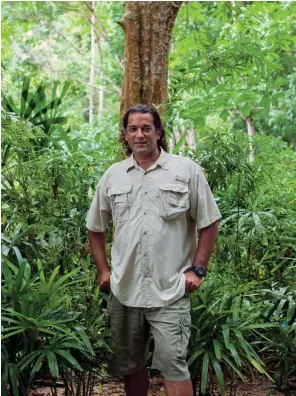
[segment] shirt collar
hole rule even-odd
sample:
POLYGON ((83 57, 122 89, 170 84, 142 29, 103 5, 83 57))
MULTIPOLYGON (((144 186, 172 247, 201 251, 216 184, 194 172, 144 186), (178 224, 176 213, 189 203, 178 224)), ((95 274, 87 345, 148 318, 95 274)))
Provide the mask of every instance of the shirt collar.
MULTIPOLYGON (((160 155, 154 165, 156 169, 157 165, 161 166, 164 169, 168 169, 167 162, 168 161, 167 154, 160 146, 161 153, 160 151, 160 155)), ((133 167, 137 166, 135 165, 137 164, 135 159, 134 158, 133 154, 131 154, 131 155, 127 160, 126 167, 126 171, 127 171, 133 167)))

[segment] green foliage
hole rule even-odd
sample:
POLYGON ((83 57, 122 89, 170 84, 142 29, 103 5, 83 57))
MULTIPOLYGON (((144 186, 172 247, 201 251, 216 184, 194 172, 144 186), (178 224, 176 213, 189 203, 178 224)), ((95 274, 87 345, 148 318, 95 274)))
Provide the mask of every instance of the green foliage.
MULTIPOLYGON (((173 138, 176 130, 180 133, 171 151, 189 156, 204 168, 223 216, 208 278, 200 291, 192 295, 192 337, 188 355, 192 377, 200 379, 200 392, 212 391, 215 382, 223 395, 227 376, 245 378, 257 371, 268 375, 273 381, 268 390, 291 394, 291 376, 295 370, 295 311, 296 243, 295 70, 295 2, 188 2, 183 4, 174 26, 169 74, 169 100, 165 106, 168 137, 173 138), (251 117, 257 134, 251 141, 245 134, 247 117, 251 117), (189 128, 194 131, 196 150, 188 147, 186 132, 189 128), (253 163, 248 160, 252 146, 256 154, 253 163)), ((85 227, 85 219, 98 179, 111 164, 123 157, 117 141, 118 132, 119 92, 123 76, 124 36, 117 22, 123 15, 123 2, 96 2, 96 66, 94 106, 98 106, 99 87, 104 93, 104 117, 95 116, 93 126, 88 123, 88 107, 90 47, 90 11, 84 2, 4 2, 2 6, 3 81, 2 148, 2 253, 3 289, 2 394, 7 393, 7 384, 13 395, 26 394, 33 380, 50 376, 54 388, 57 377, 62 379, 69 394, 91 395, 95 378, 102 376, 106 349, 102 307, 103 297, 94 282, 94 266, 90 259, 85 227)), ((112 225, 108 231, 108 259, 112 242, 112 225)))
POLYGON ((116 149, 109 145, 105 158, 93 153, 94 148, 100 146, 102 141, 106 139, 105 134, 101 134, 96 137, 94 144, 85 140, 83 149, 78 139, 69 138, 65 141, 56 141, 56 148, 44 148, 41 156, 36 147, 44 135, 43 131, 25 121, 9 116, 4 116, 2 121, 3 129, 3 169, 2 180, 3 186, 2 195, 3 199, 2 212, 2 230, 4 234, 4 254, 17 263, 17 254, 34 262, 38 258, 42 260, 47 270, 54 269, 57 264, 61 266, 62 272, 74 265, 84 260, 88 253, 85 231, 85 218, 97 180, 110 163, 116 149))
MULTIPOLYGON (((62 88, 59 97, 57 93, 59 82, 55 82, 53 86, 50 98, 48 100, 46 93, 46 89, 44 85, 39 85, 33 94, 30 90, 30 79, 24 76, 20 102, 20 106, 17 106, 11 96, 7 96, 3 93, 2 102, 2 106, 5 111, 12 114, 20 119, 26 120, 35 126, 39 127, 43 130, 44 134, 43 138, 35 140, 35 149, 41 148, 50 144, 50 136, 52 136, 57 130, 60 136, 66 135, 70 129, 65 130, 62 125, 66 124, 68 119, 62 114, 73 104, 73 100, 65 106, 65 98, 71 83, 66 82, 62 88)), ((9 144, 7 148, 9 151, 9 144)))
POLYGON ((296 292, 294 287, 284 287, 279 290, 274 289, 274 284, 271 290, 264 290, 265 305, 267 314, 265 320, 277 323, 278 325, 267 332, 265 345, 262 351, 266 363, 269 367, 269 371, 274 379, 274 384, 266 387, 265 389, 270 389, 269 396, 275 391, 280 392, 287 396, 292 395, 296 388, 290 382, 290 378, 296 371, 296 330, 295 326, 296 316, 296 292))
POLYGON ((255 340, 262 337, 261 333, 274 325, 263 322, 259 304, 253 304, 255 283, 235 285, 225 277, 210 275, 210 278, 205 281, 200 291, 192 295, 192 331, 189 349, 189 365, 192 378, 200 376, 200 394, 204 395, 213 382, 211 377, 215 376, 221 395, 225 395, 225 378, 232 369, 243 381, 244 373, 248 373, 254 369, 267 375, 263 362, 256 351, 255 340))
POLYGON ((209 115, 218 114, 222 120, 231 123, 239 123, 251 114, 258 129, 271 134, 278 134, 294 144, 296 135, 293 123, 295 116, 295 90, 294 86, 295 74, 293 67, 295 63, 295 3, 267 2, 205 3, 191 2, 184 5, 178 15, 174 29, 173 50, 170 56, 170 103, 173 120, 191 119, 196 127, 203 129, 209 115))
MULTIPOLYGON (((8 384, 14 396, 27 394, 33 380, 48 373, 54 380, 73 371, 77 372, 85 370, 90 363, 94 364, 96 354, 105 349, 103 323, 99 318, 92 324, 92 332, 80 308, 71 297, 70 288, 89 283, 88 276, 79 274, 79 268, 73 270, 62 276, 59 275, 59 265, 48 278, 40 261, 37 262, 38 272, 34 275, 28 262, 23 260, 17 267, 5 258, 2 268, 5 284, 2 291, 2 391, 5 395, 8 384)), ((101 300, 97 292, 93 302, 93 310, 96 309, 97 315, 101 307, 101 300)), ((83 293, 80 297, 80 304, 84 298, 83 293)))

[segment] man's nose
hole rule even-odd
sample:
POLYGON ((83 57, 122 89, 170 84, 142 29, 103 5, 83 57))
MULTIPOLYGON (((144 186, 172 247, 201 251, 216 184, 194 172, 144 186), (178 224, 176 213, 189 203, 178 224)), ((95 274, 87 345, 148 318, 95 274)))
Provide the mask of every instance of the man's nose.
POLYGON ((143 133, 141 128, 138 128, 136 132, 136 137, 139 138, 144 137, 143 133))

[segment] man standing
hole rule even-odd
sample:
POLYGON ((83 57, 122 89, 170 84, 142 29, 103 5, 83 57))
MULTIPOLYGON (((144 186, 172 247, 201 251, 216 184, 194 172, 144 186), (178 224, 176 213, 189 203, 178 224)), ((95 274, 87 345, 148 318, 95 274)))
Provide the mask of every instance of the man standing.
POLYGON ((110 167, 101 178, 88 214, 87 223, 91 248, 97 267, 101 290, 108 289, 111 285, 111 294, 107 309, 109 325, 113 330, 110 345, 114 352, 109 363, 109 372, 115 375, 123 376, 127 396, 142 396, 147 395, 149 381, 146 364, 150 328, 154 337, 155 347, 152 366, 160 371, 164 378, 167 396, 192 396, 192 386, 186 360, 191 325, 189 292, 199 288, 206 273, 206 268, 217 236, 220 213, 200 166, 186 158, 167 153, 164 130, 158 113, 154 108, 144 105, 136 105, 127 111, 123 118, 122 139, 130 156, 125 160, 110 167), (105 231, 112 217, 115 226, 114 241, 112 249, 112 271, 108 267, 105 248, 105 231), (197 244, 197 231, 199 231, 199 239, 197 244))

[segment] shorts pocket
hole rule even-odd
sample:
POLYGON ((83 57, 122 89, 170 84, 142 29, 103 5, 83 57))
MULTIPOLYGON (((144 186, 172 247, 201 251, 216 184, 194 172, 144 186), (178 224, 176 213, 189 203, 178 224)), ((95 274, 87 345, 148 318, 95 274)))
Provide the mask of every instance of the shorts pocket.
POLYGON ((160 213, 160 217, 166 220, 172 220, 177 218, 187 212, 190 207, 190 203, 188 186, 183 184, 160 184, 159 186, 161 199, 160 206, 161 204, 160 213))
POLYGON ((108 195, 111 199, 112 214, 113 220, 116 223, 123 221, 127 221, 130 216, 131 200, 131 195, 132 185, 126 185, 124 186, 116 187, 112 188, 108 191, 108 195))
POLYGON ((188 347, 189 340, 191 332, 191 318, 190 314, 180 314, 180 330, 181 328, 180 339, 177 348, 177 357, 179 358, 186 359, 187 355, 188 347))

